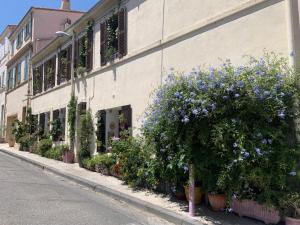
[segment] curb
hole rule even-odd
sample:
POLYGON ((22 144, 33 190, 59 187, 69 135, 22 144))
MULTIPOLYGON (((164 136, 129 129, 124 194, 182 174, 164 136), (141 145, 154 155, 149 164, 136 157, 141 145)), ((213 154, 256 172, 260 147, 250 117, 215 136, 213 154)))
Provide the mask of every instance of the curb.
POLYGON ((106 187, 77 176, 67 173, 63 172, 58 169, 52 167, 17 154, 11 151, 7 150, 0 149, 0 152, 14 157, 31 164, 45 171, 48 171, 52 173, 60 176, 70 180, 76 183, 86 187, 94 191, 111 197, 125 202, 135 207, 155 215, 177 225, 205 225, 198 221, 184 216, 171 211, 167 209, 161 207, 139 199, 135 198, 131 196, 112 189, 106 187))

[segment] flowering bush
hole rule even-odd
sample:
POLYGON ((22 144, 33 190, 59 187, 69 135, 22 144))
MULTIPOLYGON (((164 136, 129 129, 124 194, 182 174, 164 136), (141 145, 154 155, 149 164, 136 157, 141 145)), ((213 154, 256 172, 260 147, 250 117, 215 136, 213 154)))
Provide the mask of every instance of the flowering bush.
POLYGON ((216 192, 225 192, 230 196, 234 193, 241 198, 249 198, 266 203, 274 203, 274 197, 286 188, 286 181, 296 162, 299 157, 299 151, 295 148, 293 122, 295 117, 294 104, 297 91, 293 73, 287 65, 285 59, 278 57, 274 54, 266 54, 263 58, 259 59, 250 58, 248 63, 244 66, 234 67, 228 59, 220 68, 211 68, 207 70, 194 69, 190 74, 179 74, 171 71, 165 83, 158 89, 153 103, 146 112, 143 128, 143 132, 149 143, 154 144, 156 151, 156 158, 159 165, 162 177, 174 183, 187 178, 189 164, 194 164, 197 168, 198 175, 207 191, 216 192))

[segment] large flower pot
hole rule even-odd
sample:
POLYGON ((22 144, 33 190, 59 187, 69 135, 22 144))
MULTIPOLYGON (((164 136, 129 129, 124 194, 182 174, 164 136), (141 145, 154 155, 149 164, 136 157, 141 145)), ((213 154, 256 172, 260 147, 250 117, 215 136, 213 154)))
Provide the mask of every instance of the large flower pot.
POLYGON ((300 225, 300 219, 293 218, 287 217, 286 216, 285 221, 286 225, 300 225))
POLYGON ((241 216, 245 216, 259 220, 260 220, 267 224, 276 224, 280 222, 280 216, 279 211, 276 210, 265 206, 258 203, 252 200, 242 200, 240 201, 234 198, 232 201, 231 206, 232 210, 241 216))
POLYGON ((66 163, 70 164, 74 163, 74 152, 72 151, 65 151, 64 155, 63 156, 63 162, 66 163))
POLYGON ((226 207, 226 196, 223 194, 210 194, 212 193, 208 194, 208 199, 211 206, 212 210, 217 211, 221 211, 225 209, 226 207))
MULTIPOLYGON (((200 204, 202 199, 202 195, 201 188, 199 187, 195 187, 195 204, 200 204)), ((189 186, 184 186, 186 199, 189 200, 189 186)))

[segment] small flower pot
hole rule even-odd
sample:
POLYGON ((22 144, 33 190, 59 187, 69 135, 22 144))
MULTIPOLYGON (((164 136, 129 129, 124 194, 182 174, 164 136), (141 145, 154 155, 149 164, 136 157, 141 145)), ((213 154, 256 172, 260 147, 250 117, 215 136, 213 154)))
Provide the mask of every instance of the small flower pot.
POLYGON ((288 225, 300 225, 300 219, 287 217, 285 219, 285 224, 288 225))
POLYGON ((221 211, 225 209, 226 207, 226 196, 223 194, 210 194, 212 193, 208 194, 208 199, 210 204, 213 211, 221 211))
POLYGON ((74 163, 74 152, 72 151, 66 151, 63 156, 63 162, 66 163, 70 164, 74 163))
MULTIPOLYGON (((195 187, 195 204, 200 204, 202 199, 202 195, 201 188, 199 187, 195 187)), ((189 186, 184 186, 186 199, 189 200, 189 186)))
POLYGON ((275 224, 279 223, 281 218, 280 217, 279 211, 276 210, 260 204, 252 200, 240 200, 240 201, 234 198, 232 201, 231 207, 233 211, 241 216, 245 216, 259 220, 260 220, 267 224, 275 224))

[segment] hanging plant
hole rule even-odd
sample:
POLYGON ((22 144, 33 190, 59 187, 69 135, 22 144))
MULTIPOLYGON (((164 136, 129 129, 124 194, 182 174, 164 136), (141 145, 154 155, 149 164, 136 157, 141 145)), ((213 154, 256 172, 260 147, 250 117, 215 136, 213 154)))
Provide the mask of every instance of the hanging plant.
POLYGON ((118 50, 118 16, 117 14, 113 14, 107 21, 107 28, 106 32, 107 36, 107 48, 105 53, 105 57, 109 60, 113 60, 118 50))

